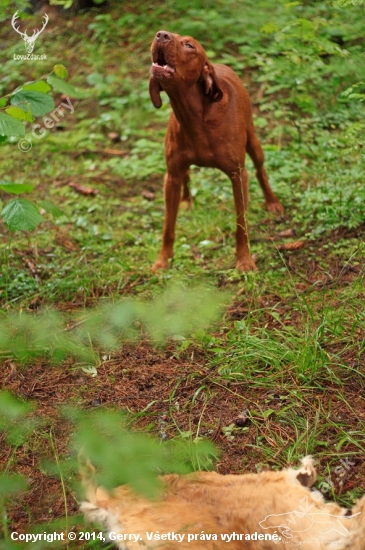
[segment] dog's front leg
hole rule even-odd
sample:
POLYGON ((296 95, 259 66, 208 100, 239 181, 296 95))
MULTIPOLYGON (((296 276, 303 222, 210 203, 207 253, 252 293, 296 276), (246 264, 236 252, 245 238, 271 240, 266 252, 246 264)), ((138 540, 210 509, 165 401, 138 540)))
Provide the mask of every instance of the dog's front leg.
POLYGON ((165 204, 164 225, 161 250, 156 261, 152 267, 152 271, 155 272, 159 269, 164 269, 168 268, 168 261, 173 255, 173 248, 175 237, 175 229, 177 214, 181 196, 181 187, 186 178, 185 174, 173 174, 168 172, 165 177, 164 184, 164 200, 165 204))
POLYGON ((239 173, 236 172, 230 175, 232 183, 235 206, 236 214, 236 268, 242 271, 248 271, 257 269, 256 265, 250 254, 249 248, 248 229, 247 215, 248 205, 248 175, 244 166, 239 173))

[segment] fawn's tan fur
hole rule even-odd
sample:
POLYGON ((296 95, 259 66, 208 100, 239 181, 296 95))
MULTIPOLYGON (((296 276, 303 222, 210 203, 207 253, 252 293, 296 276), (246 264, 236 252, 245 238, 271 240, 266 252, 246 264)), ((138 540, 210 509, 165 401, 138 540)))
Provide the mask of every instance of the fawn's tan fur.
POLYGON ((114 541, 121 550, 162 549, 198 550, 202 549, 219 550, 226 548, 233 550, 315 549, 324 550, 365 550, 365 496, 360 500, 350 512, 332 502, 325 502, 319 491, 311 491, 310 486, 315 482, 316 474, 312 458, 304 457, 300 469, 296 470, 291 468, 280 471, 266 471, 259 474, 222 475, 212 472, 201 472, 185 476, 169 475, 161 476, 162 490, 153 501, 138 495, 126 486, 121 486, 110 492, 95 484, 93 475, 94 470, 90 463, 82 467, 82 476, 86 499, 81 506, 81 510, 89 520, 100 522, 111 533, 122 535, 126 538, 130 535, 139 535, 139 539, 114 541), (222 535, 253 534, 277 534, 281 540, 227 540, 222 540, 222 535), (156 532, 160 535, 171 533, 185 535, 180 542, 176 540, 149 540, 147 534, 156 532), (216 540, 206 540, 206 534, 216 535, 216 540))

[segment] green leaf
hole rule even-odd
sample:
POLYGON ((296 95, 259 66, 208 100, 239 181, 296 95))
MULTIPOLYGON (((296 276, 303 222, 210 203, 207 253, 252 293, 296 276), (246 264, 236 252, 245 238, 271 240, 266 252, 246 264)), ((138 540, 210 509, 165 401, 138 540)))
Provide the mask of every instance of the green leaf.
POLYGON ((10 392, 6 391, 0 391, 0 429, 3 430, 9 426, 9 422, 14 420, 18 420, 22 421, 25 416, 32 410, 32 406, 29 403, 23 402, 13 396, 10 392))
POLYGON ((14 199, 6 205, 2 212, 2 216, 4 223, 8 226, 11 231, 19 230, 30 231, 34 229, 43 219, 37 208, 30 202, 24 199, 14 199))
POLYGON ((44 209, 47 213, 51 214, 52 216, 56 218, 61 216, 65 213, 56 206, 52 202, 42 200, 37 203, 39 207, 44 209))
POLYGON ((345 7, 349 5, 360 6, 365 4, 365 0, 334 0, 332 4, 336 7, 345 7))
POLYGON ((47 93, 51 90, 51 86, 45 81, 44 80, 40 80, 40 81, 33 82, 29 84, 24 85, 21 90, 31 91, 35 91, 43 93, 47 93))
POLYGON ((211 467, 212 458, 218 456, 214 446, 209 442, 195 440, 193 444, 189 439, 182 441, 170 441, 163 444, 145 434, 128 432, 125 427, 126 419, 116 410, 101 410, 89 413, 82 413, 73 408, 64 411, 77 427, 74 439, 74 445, 78 452, 82 448, 81 462, 87 456, 93 464, 98 465, 97 472, 98 482, 107 488, 122 484, 127 483, 137 491, 147 496, 153 496, 160 485, 156 474, 156 470, 182 473, 187 473, 193 470, 211 467), (116 451, 110 453, 111 442, 116 451))
POLYGON ((60 79, 54 76, 50 75, 47 79, 47 82, 52 85, 53 88, 57 91, 69 96, 73 97, 77 97, 78 93, 75 88, 71 85, 60 79))
POLYGON ((52 97, 47 94, 34 91, 25 91, 21 90, 13 95, 11 98, 11 105, 18 105, 22 109, 26 111, 29 104, 31 111, 34 116, 42 116, 48 113, 53 110, 55 106, 52 97))
MULTIPOLYGON (((17 446, 21 445, 29 435, 33 433, 36 423, 34 419, 28 416, 29 412, 33 409, 30 403, 23 402, 13 396, 10 392, 0 391, 0 431, 10 444, 17 446)), ((13 334, 10 330, 9 333, 10 338, 12 338, 13 334)))
POLYGON ((26 488, 27 487, 27 483, 26 479, 22 476, 18 474, 13 474, 9 475, 9 474, 2 473, 0 476, 0 495, 1 497, 13 495, 15 493, 26 488))
POLYGON ((31 113, 32 112, 27 112, 24 110, 18 107, 12 106, 10 106, 5 110, 7 114, 19 120, 23 120, 25 121, 32 122, 34 119, 31 113))
POLYGON ((0 136, 25 136, 25 128, 23 124, 12 116, 0 112, 0 136))
POLYGON ((65 66, 61 64, 57 64, 53 67, 56 77, 63 79, 67 78, 68 74, 68 72, 65 66))
POLYGON ((85 373, 91 376, 92 377, 96 377, 98 373, 96 367, 91 365, 89 366, 85 366, 81 367, 81 370, 85 373))
POLYGON ((28 193, 32 191, 35 187, 31 184, 26 184, 9 182, 3 181, 4 182, 0 182, 0 189, 6 192, 14 194, 28 193))

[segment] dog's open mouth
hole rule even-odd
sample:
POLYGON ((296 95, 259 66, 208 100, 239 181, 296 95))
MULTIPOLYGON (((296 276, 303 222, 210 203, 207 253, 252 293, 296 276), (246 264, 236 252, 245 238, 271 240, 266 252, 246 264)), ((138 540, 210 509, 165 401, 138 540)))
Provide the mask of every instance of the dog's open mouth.
POLYGON ((156 78, 170 78, 176 70, 172 65, 168 63, 166 59, 163 51, 160 49, 153 53, 153 62, 151 68, 151 74, 156 78))

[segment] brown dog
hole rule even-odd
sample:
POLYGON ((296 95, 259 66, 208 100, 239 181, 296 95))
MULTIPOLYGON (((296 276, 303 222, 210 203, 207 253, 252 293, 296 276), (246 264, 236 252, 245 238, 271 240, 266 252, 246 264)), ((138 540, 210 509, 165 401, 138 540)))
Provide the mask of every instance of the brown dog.
POLYGON ((165 206, 165 218, 162 245, 158 258, 152 269, 167 268, 169 258, 173 256, 176 218, 180 199, 190 201, 190 196, 188 186, 190 165, 218 168, 232 180, 237 223, 236 236, 236 267, 242 271, 256 269, 255 263, 250 255, 246 215, 248 204, 248 179, 245 167, 245 158, 246 150, 252 159, 256 169, 256 174, 264 194, 267 209, 272 212, 283 213, 284 209, 269 185, 266 173, 263 167, 264 155, 259 141, 254 131, 251 103, 247 92, 237 75, 228 66, 210 63, 204 50, 198 41, 190 37, 185 37, 165 31, 158 31, 151 46, 152 56, 152 63, 149 87, 151 99, 156 109, 162 105, 160 91, 164 90, 169 96, 173 111, 168 125, 165 143, 165 156, 167 168, 164 184, 165 206))
POLYGON ((161 477, 162 490, 155 500, 147 500, 124 485, 110 492, 95 484, 93 467, 88 463, 81 468, 87 501, 81 504, 81 510, 89 520, 100 522, 108 530, 107 541, 113 541, 121 550, 147 550, 157 548, 161 550, 271 550, 285 549, 326 550, 365 550, 365 496, 360 500, 350 513, 334 503, 326 503, 318 491, 312 492, 309 488, 315 480, 316 474, 311 457, 305 457, 299 470, 290 469, 281 471, 241 475, 222 475, 212 472, 199 472, 188 476, 168 475, 161 477))

